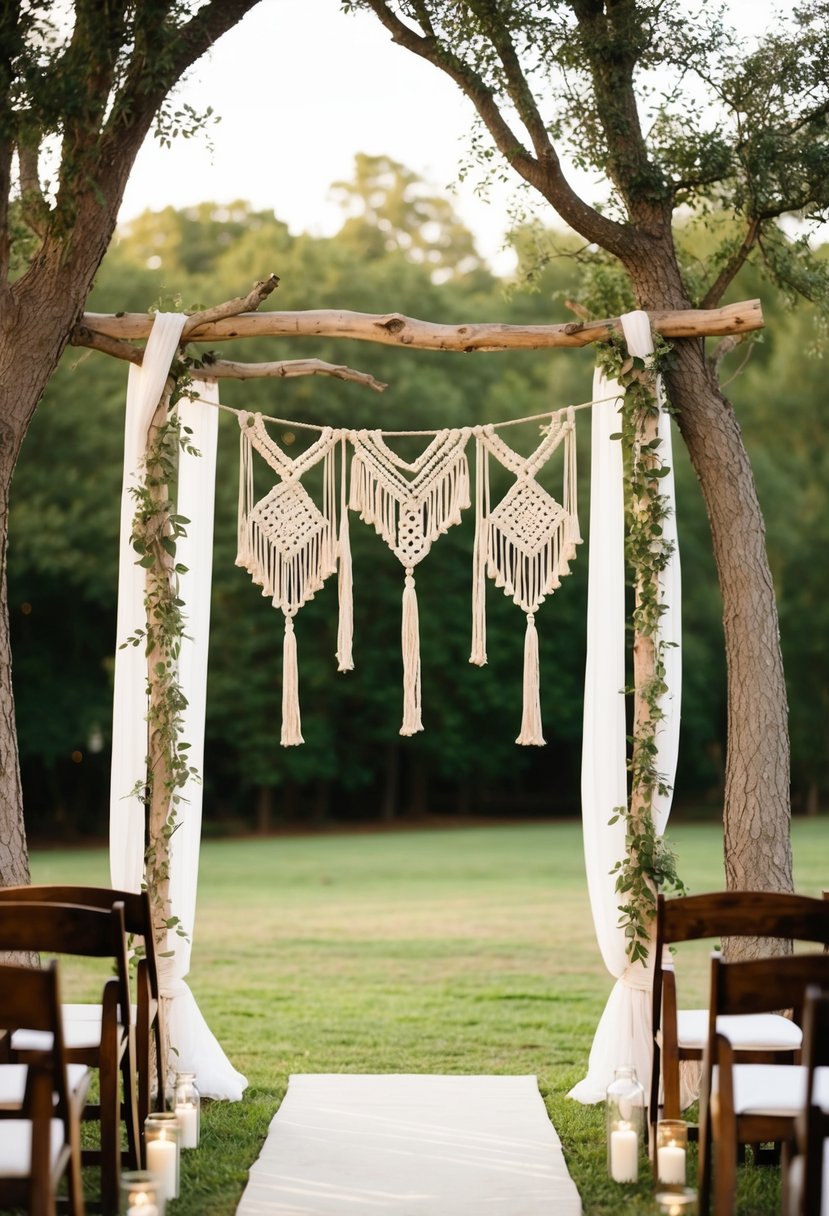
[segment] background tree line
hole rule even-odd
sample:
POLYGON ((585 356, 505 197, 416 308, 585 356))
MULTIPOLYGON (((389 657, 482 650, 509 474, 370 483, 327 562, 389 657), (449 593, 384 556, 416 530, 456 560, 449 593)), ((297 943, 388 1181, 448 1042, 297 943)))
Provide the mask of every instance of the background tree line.
MULTIPOLYGON (((539 615, 546 749, 522 749, 513 744, 520 719, 523 616, 499 591, 488 589, 489 663, 482 670, 468 666, 473 512, 439 541, 418 571, 426 732, 412 739, 399 738, 401 569, 375 533, 353 517, 356 671, 344 677, 335 671, 337 614, 335 579, 303 610, 297 622, 305 747, 279 748, 281 618, 235 565, 238 434, 234 418, 221 416, 205 774, 205 822, 246 829, 292 822, 358 821, 432 812, 486 814, 578 813, 587 544, 569 577, 539 615)), ((94 835, 106 829, 125 367, 102 356, 71 351, 50 384, 15 472, 10 536, 9 577, 16 703, 27 825, 30 834, 94 835)), ((229 298, 272 269, 282 278, 272 307, 398 311, 442 322, 557 319, 583 286, 578 262, 561 256, 538 266, 538 233, 526 228, 514 235, 522 262, 534 268, 534 290, 497 279, 476 256, 473 240, 444 198, 433 197, 403 167, 383 158, 358 157, 353 181, 334 185, 344 205, 344 225, 334 238, 295 237, 271 214, 240 204, 145 214, 120 235, 101 267, 88 308, 97 311, 191 308, 229 298)), ((795 808, 816 811, 826 787, 826 574, 819 556, 827 524, 826 451, 822 442, 820 333, 808 305, 795 309, 763 286, 767 329, 730 389, 756 471, 778 596, 791 719, 795 808)), ((391 386, 380 399, 353 385, 318 378, 222 385, 223 401, 287 418, 349 426, 440 427, 529 415, 589 398, 592 358, 590 351, 452 356, 348 343, 261 341, 222 348, 228 357, 262 360, 313 355, 370 371, 391 386)), ((678 806, 720 809, 726 703, 720 603, 702 502, 682 444, 676 450, 683 577, 685 670, 678 806)), ((587 533, 589 413, 579 415, 582 528, 587 533)), ((730 290, 733 299, 761 293, 747 268, 730 290)), ((508 437, 526 452, 539 440, 534 427, 508 437)), ((749 353, 744 345, 728 357, 737 371, 749 353)))

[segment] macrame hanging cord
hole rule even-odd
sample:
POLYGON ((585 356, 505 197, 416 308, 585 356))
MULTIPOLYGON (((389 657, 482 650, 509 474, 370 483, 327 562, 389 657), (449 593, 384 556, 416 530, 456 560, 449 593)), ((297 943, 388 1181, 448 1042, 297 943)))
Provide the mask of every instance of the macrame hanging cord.
MULTIPOLYGON (((336 568, 343 532, 337 535, 335 468, 334 454, 344 435, 331 427, 323 428, 317 440, 293 461, 267 434, 261 414, 239 413, 240 436, 240 476, 237 563, 284 614, 282 724, 281 745, 294 746, 304 742, 301 731, 297 650, 293 621, 300 608, 313 597, 336 568), (262 499, 255 500, 253 454, 255 449, 281 478, 262 499), (323 464, 323 498, 321 511, 300 481, 303 475, 322 460, 323 464)), ((350 621, 350 577, 344 582, 341 569, 340 591, 349 598, 342 615, 350 621)), ((350 661, 350 635, 342 640, 340 662, 350 661)))
POLYGON ((531 456, 523 458, 503 441, 492 425, 476 428, 476 527, 473 563, 473 614, 470 662, 478 666, 486 664, 486 576, 493 580, 526 614, 522 723, 516 744, 537 746, 544 745, 541 716, 539 651, 535 615, 545 598, 560 586, 560 579, 570 573, 569 565, 581 540, 577 514, 575 416, 572 406, 565 414, 553 415, 543 439, 531 456), (536 480, 536 476, 562 443, 564 447, 562 506, 536 480), (517 478, 495 509, 491 505, 489 467, 490 454, 517 478))
POLYGON ((418 459, 406 462, 388 447, 381 432, 364 430, 350 433, 355 455, 352 460, 349 506, 366 522, 371 524, 403 565, 405 574, 402 608, 401 634, 404 696, 401 735, 409 736, 422 731, 419 618, 414 573, 415 566, 426 556, 437 537, 459 522, 462 510, 470 506, 468 465, 465 450, 471 429, 439 430, 418 459))

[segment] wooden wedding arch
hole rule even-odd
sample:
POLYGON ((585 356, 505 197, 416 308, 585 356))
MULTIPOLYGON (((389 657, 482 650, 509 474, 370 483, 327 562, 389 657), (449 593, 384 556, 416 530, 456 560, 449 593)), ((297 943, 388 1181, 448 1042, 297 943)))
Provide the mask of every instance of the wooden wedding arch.
MULTIPOLYGON (((299 312, 257 311, 278 285, 278 276, 270 275, 246 295, 188 316, 181 332, 178 349, 184 353, 190 343, 215 343, 237 338, 270 337, 337 338, 424 350, 469 353, 585 347, 622 333, 621 317, 598 320, 581 319, 552 325, 509 325, 496 322, 448 325, 429 322, 394 313, 376 315, 336 310, 315 310, 299 312)), ((652 330, 666 338, 719 338, 712 360, 716 363, 747 334, 764 326, 760 300, 749 300, 713 310, 662 311, 647 314, 652 330)), ((194 381, 325 375, 356 383, 378 393, 388 387, 366 372, 312 358, 261 363, 232 361, 212 356, 188 361, 187 373, 194 381)), ((149 336, 154 320, 153 315, 130 313, 101 314, 87 313, 74 328, 70 344, 88 348, 140 366, 145 349, 136 343, 149 336)), ((162 848, 159 887, 152 892, 157 936, 163 949, 170 924, 168 834, 164 830, 171 812, 170 790, 162 779, 152 783, 147 816, 147 838, 162 848)), ((654 637, 634 629, 633 649, 634 731, 647 710, 641 691, 653 681, 655 672, 654 637)), ((148 726, 148 771, 163 775, 171 758, 148 726)), ((147 440, 166 421, 173 383, 170 379, 153 416, 147 440)), ((151 651, 147 659, 147 685, 150 691, 150 707, 159 691, 159 654, 151 651)), ((161 577, 175 585, 174 561, 164 561, 161 571, 147 570, 147 581, 161 577)), ((644 423, 637 440, 646 448, 656 435, 657 419, 650 418, 644 423)), ((634 786, 629 813, 632 819, 643 810, 634 786)), ((166 487, 156 487, 159 505, 167 499, 166 487)), ((160 528, 173 528, 169 518, 160 528)))

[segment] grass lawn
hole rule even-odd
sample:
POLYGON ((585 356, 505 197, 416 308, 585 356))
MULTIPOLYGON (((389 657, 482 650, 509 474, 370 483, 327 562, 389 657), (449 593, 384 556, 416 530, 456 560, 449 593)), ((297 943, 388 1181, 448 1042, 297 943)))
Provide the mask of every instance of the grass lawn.
MULTIPOLYGON (((243 1103, 207 1103, 201 1148, 183 1157, 182 1199, 170 1206, 170 1216, 230 1216, 292 1072, 384 1072, 536 1074, 587 1215, 654 1212, 649 1180, 636 1187, 611 1185, 606 1177, 602 1107, 582 1107, 565 1094, 584 1074, 592 1036, 611 985, 596 947, 585 885, 580 823, 557 824, 206 842, 202 850, 200 889, 190 982, 201 1009, 232 1062, 250 1081, 243 1103)), ((721 829, 695 824, 671 829, 683 877, 692 892, 722 887, 721 829)), ((829 822, 800 820, 793 827, 797 891, 817 895, 829 880, 829 822)), ((104 851, 33 852, 32 881, 108 884, 108 861, 104 851)), ((739 1212, 765 1216, 779 1211, 778 1185, 772 1170, 743 1171, 739 1212)), ((705 1001, 707 951, 680 960, 683 1002, 705 1001)))

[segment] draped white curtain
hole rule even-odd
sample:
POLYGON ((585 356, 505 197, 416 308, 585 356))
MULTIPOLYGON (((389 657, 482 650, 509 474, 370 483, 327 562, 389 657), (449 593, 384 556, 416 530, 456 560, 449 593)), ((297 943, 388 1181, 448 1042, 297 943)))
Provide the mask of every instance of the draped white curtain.
MULTIPOLYGON (((615 808, 627 804, 625 674, 624 500, 621 444, 609 436, 620 431, 621 388, 597 372, 594 382, 592 420, 590 544, 582 771, 582 806, 585 861, 589 895, 598 943, 605 965, 616 982, 595 1033, 586 1076, 568 1095, 586 1104, 602 1101, 617 1066, 633 1065, 647 1093, 652 1064, 650 1020, 651 965, 630 964, 625 951, 626 939, 619 925, 619 898, 611 870, 625 855, 625 821, 609 826, 615 808)), ((681 687, 681 588, 675 509, 664 523, 664 538, 674 544, 673 555, 660 579, 660 598, 665 607, 658 636, 670 644, 664 654, 667 690, 661 707, 666 717, 657 734, 656 768, 672 790, 678 752, 681 687)), ((654 350, 647 313, 637 311, 621 318, 629 353, 646 359, 654 350)), ((660 454, 665 465, 673 467, 669 416, 662 411, 659 418, 660 454)), ((671 792, 653 797, 656 833, 663 833, 671 807, 671 792)), ((673 471, 661 480, 661 492, 675 504, 673 471)))
MULTIPOLYGON (((165 383, 187 317, 180 314, 157 314, 141 367, 130 367, 127 397, 123 486, 122 490, 110 812, 110 864, 113 887, 139 891, 144 877, 145 806, 131 791, 145 780, 147 747, 147 673, 144 646, 120 648, 127 639, 145 626, 144 605, 145 575, 129 542, 136 502, 129 490, 139 482, 149 426, 165 383)), ((177 512, 190 520, 177 552, 177 561, 189 568, 179 586, 189 637, 182 642, 179 664, 179 682, 187 702, 183 726, 193 766, 202 773, 207 671, 218 410, 183 401, 178 405, 182 424, 192 430, 191 443, 201 455, 180 454, 177 512)), ((172 956, 159 961, 171 1049, 171 1071, 193 1071, 203 1096, 240 1100, 247 1080, 232 1067, 205 1021, 184 978, 189 971, 195 914, 201 826, 202 791, 200 782, 192 779, 182 791, 180 826, 171 838, 170 889, 172 915, 178 917, 188 937, 169 932, 167 946, 172 956)), ((211 381, 200 393, 207 400, 218 401, 217 386, 211 381)))

